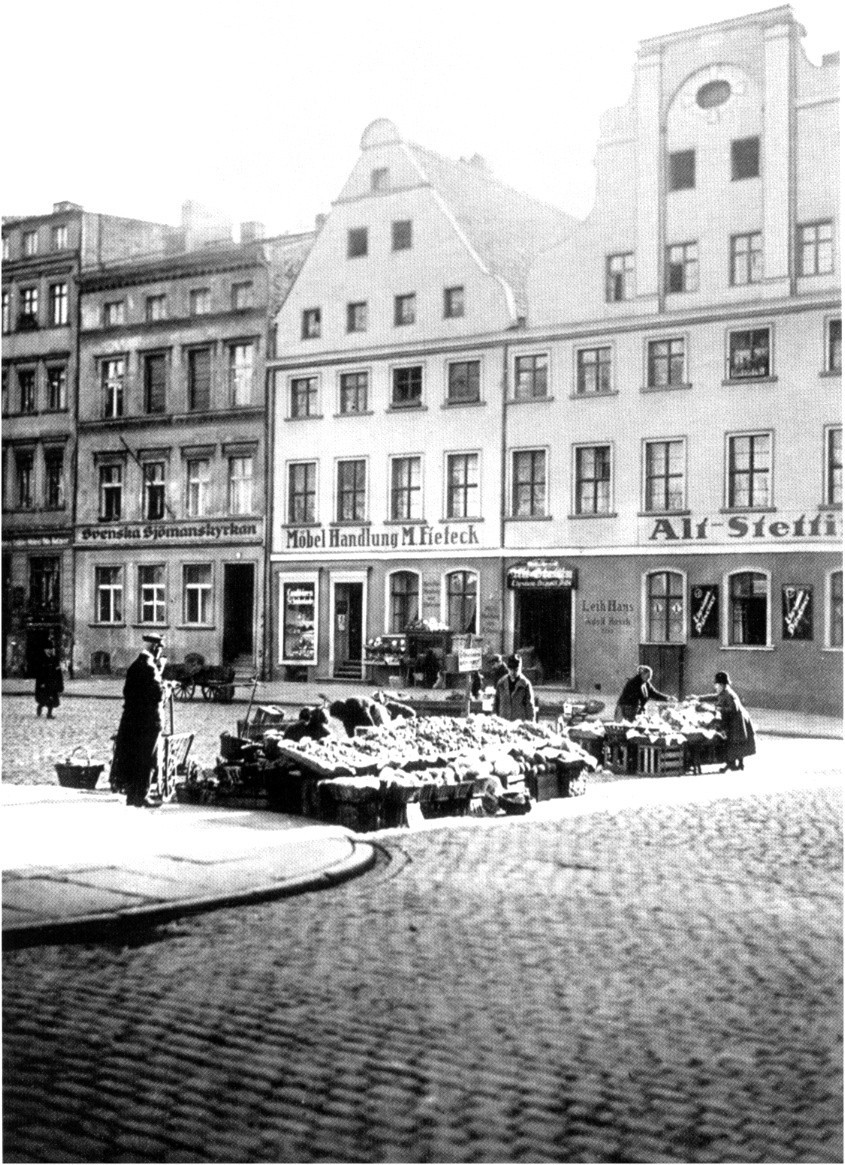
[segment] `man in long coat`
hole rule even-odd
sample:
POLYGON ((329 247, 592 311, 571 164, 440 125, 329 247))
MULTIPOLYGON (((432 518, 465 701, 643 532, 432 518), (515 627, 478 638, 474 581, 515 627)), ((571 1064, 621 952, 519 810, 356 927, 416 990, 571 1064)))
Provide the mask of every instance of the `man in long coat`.
POLYGON ((144 807, 151 773, 157 762, 157 745, 162 726, 162 704, 165 688, 162 673, 162 637, 156 634, 142 635, 145 647, 127 671, 123 692, 124 707, 117 735, 110 777, 112 787, 126 793, 127 806, 144 807))
POLYGON ((507 672, 497 683, 495 692, 493 713, 505 719, 515 721, 519 720, 534 721, 536 717, 536 708, 532 684, 522 672, 522 660, 516 653, 506 658, 507 672))

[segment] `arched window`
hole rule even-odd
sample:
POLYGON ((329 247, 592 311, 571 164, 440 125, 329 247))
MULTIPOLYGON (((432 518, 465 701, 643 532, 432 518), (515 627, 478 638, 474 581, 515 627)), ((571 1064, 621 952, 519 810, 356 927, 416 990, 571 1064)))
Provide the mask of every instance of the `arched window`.
POLYGON ((831 647, 843 648, 843 572, 839 570, 831 573, 829 577, 828 644, 831 647))
POLYGON ((766 574, 755 572, 738 572, 729 577, 728 641, 729 645, 748 646, 765 646, 768 642, 769 607, 769 581, 766 574))
POLYGON ((463 634, 476 632, 478 584, 477 574, 467 571, 456 571, 446 575, 446 620, 451 630, 463 634))
POLYGON ((681 643, 685 641, 684 594, 684 575, 673 571, 650 572, 646 577, 647 623, 647 641, 654 643, 681 643))
POLYGON ((419 617, 419 577, 417 573, 409 571, 395 571, 390 575, 389 606, 390 614, 389 632, 395 634, 404 633, 408 624, 419 617))

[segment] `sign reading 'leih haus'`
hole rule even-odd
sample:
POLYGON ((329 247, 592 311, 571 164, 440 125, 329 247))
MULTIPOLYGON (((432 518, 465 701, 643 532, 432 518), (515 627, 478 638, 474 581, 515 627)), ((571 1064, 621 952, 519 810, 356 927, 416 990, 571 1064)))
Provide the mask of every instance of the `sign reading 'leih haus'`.
POLYGON ((150 523, 97 525, 79 527, 76 534, 77 543, 93 544, 129 542, 189 541, 210 542, 225 540, 259 540, 262 532, 262 520, 256 519, 247 521, 237 521, 233 520, 158 524, 150 523))

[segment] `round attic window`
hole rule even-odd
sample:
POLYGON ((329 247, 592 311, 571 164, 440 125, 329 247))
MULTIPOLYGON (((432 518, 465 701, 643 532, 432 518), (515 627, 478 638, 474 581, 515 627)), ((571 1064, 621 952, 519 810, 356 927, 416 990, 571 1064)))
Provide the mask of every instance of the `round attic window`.
POLYGON ((725 103, 731 95, 731 85, 726 80, 715 80, 702 85, 698 90, 696 96, 696 103, 703 109, 712 109, 725 103))

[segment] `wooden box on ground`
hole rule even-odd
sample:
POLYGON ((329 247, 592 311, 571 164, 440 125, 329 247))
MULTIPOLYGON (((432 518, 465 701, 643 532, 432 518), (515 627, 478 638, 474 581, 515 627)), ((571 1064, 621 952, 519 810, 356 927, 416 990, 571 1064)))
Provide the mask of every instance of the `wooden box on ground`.
POLYGON ((637 746, 619 741, 609 741, 604 744, 602 755, 602 763, 604 768, 614 773, 622 775, 635 774, 637 770, 637 746))
POLYGON ((637 749, 637 772, 642 775, 663 776, 673 776, 682 775, 685 770, 685 746, 681 744, 674 745, 652 744, 638 744, 637 749))

